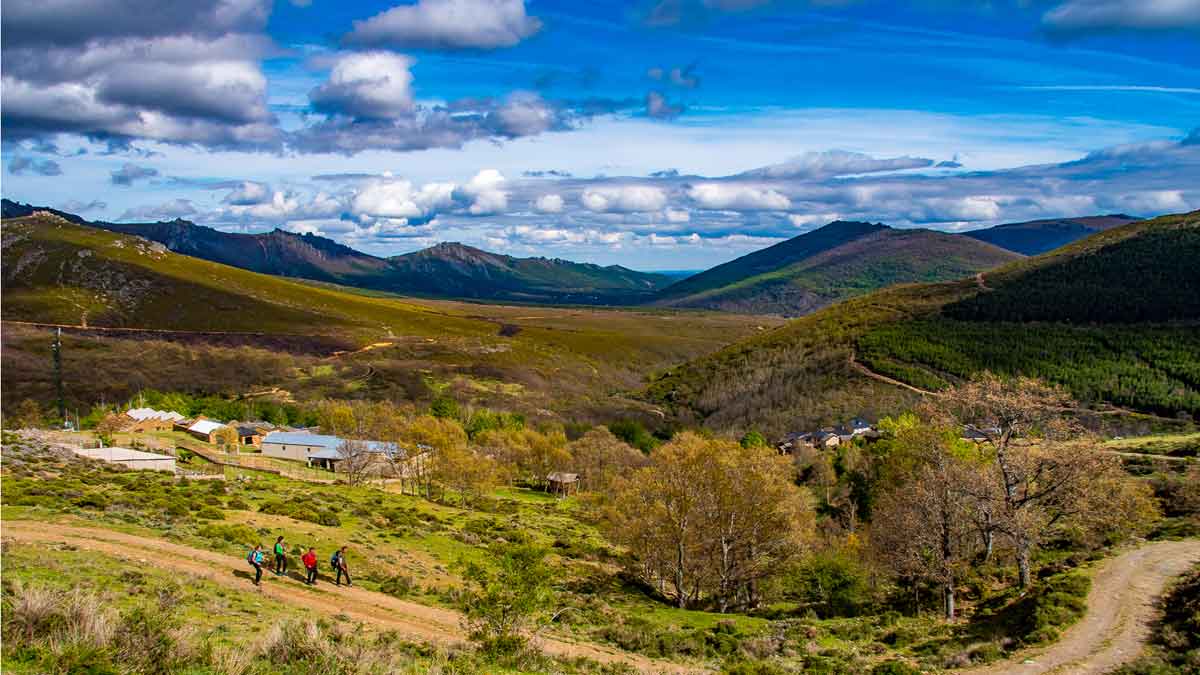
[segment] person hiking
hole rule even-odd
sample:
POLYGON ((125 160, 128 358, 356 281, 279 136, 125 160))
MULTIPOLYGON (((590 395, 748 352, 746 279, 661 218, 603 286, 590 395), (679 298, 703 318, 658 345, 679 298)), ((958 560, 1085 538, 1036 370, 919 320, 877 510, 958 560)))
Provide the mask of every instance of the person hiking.
POLYGON ((305 583, 309 585, 315 585, 317 574, 317 557, 314 548, 309 547, 307 552, 300 558, 307 571, 305 583))
POLYGON ((255 576, 254 583, 256 586, 260 585, 262 574, 262 566, 264 558, 261 544, 257 544, 249 553, 247 557, 247 562, 255 568, 255 576))
POLYGON ((287 569, 286 547, 284 543, 284 538, 281 534, 277 539, 274 545, 274 550, 275 566, 274 573, 277 575, 286 575, 287 569))
POLYGON ((337 574, 335 583, 340 586, 341 584, 341 579, 344 573, 348 587, 353 585, 348 570, 348 565, 346 559, 346 553, 347 547, 344 546, 335 552, 331 559, 331 566, 336 570, 337 574))

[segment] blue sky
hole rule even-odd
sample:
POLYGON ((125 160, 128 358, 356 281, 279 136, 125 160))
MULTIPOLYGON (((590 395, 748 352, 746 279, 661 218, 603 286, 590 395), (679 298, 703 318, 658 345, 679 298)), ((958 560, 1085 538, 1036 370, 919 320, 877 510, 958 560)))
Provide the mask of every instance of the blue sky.
POLYGON ((172 3, 170 12, 150 0, 12 0, 3 7, 3 195, 110 220, 188 219, 232 231, 289 230, 319 233, 372 253, 389 256, 451 239, 517 255, 544 255, 651 269, 694 269, 712 265, 841 217, 955 231, 1026 219, 1122 211, 1142 216, 1200 208, 1200 17, 1200 0, 857 0, 659 0, 623 3, 502 0, 390 0, 375 2, 200 0, 172 3))

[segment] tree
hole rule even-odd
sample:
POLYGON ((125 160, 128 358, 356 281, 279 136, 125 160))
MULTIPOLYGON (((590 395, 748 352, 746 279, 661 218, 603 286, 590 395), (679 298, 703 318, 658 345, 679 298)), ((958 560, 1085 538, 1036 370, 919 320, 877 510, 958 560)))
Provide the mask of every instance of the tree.
POLYGON ((571 458, 566 446, 566 437, 561 429, 554 429, 544 432, 526 428, 486 430, 477 436, 475 441, 486 453, 502 463, 515 469, 514 475, 530 483, 543 484, 549 472, 565 469, 570 466, 571 458))
POLYGON ((616 479, 646 465, 648 461, 644 454, 618 438, 605 427, 597 427, 590 430, 568 446, 573 470, 579 474, 582 489, 594 492, 609 493, 616 479))
POLYGON ((611 537, 633 553, 632 572, 658 589, 682 609, 710 600, 723 612, 735 606, 755 606, 759 601, 758 583, 776 573, 780 566, 797 555, 812 524, 812 512, 802 491, 791 482, 790 461, 768 448, 743 448, 730 441, 709 439, 685 432, 652 452, 649 465, 620 482, 606 515, 605 526, 611 537))
POLYGON ((527 544, 493 544, 490 548, 490 565, 472 561, 464 566, 463 577, 467 582, 464 603, 464 624, 470 637, 484 652, 503 655, 519 653, 528 645, 530 628, 539 624, 545 616, 553 598, 546 549, 527 544))
POLYGON ((422 415, 409 420, 401 430, 402 442, 405 446, 407 458, 402 475, 411 480, 417 493, 423 491, 426 498, 431 498, 435 477, 437 453, 446 450, 452 451, 467 448, 467 436, 461 425, 453 419, 439 418, 429 415, 422 415))
POLYGON ((43 411, 40 405, 31 399, 27 398, 19 403, 13 415, 7 420, 7 426, 14 429, 33 428, 38 428, 44 426, 45 422, 43 411))
POLYGON ((957 436, 954 430, 932 426, 909 429, 904 438, 920 463, 912 475, 881 499, 875 512, 873 542, 881 556, 898 576, 913 579, 926 579, 942 589, 944 617, 953 621, 956 613, 956 588, 963 574, 969 567, 980 542, 977 537, 973 516, 978 502, 968 486, 987 478, 980 463, 956 446, 957 436))
POLYGON ((464 446, 451 445, 437 451, 433 458, 434 463, 433 472, 439 482, 445 486, 456 491, 465 506, 472 506, 478 497, 486 493, 500 483, 503 472, 502 468, 496 460, 464 446))
POLYGON ((217 429, 213 434, 216 444, 222 451, 231 453, 237 451, 240 446, 240 437, 236 428, 226 425, 217 429))
POLYGON ((109 412, 95 424, 95 432, 98 438, 106 445, 112 446, 114 435, 124 427, 125 423, 121 416, 114 413, 109 412))
POLYGON ((768 444, 766 439, 759 431, 752 429, 743 435, 739 442, 742 447, 746 448, 767 446, 768 444))
POLYGON ((335 468, 342 473, 349 485, 359 485, 369 479, 375 467, 376 455, 367 442, 359 440, 345 440, 336 448, 340 457, 335 468))
POLYGON ((987 514, 987 529, 1002 533, 1012 542, 1016 555, 1020 586, 1027 587, 1031 582, 1031 553, 1056 524, 1078 511, 1082 504, 1079 497, 1090 477, 1098 475, 1103 458, 1088 446, 1082 425, 1062 413, 1077 408, 1062 390, 1028 378, 1002 378, 985 372, 979 377, 947 393, 943 400, 949 418, 980 437, 981 457, 989 459, 997 489, 983 483, 988 493, 976 495, 982 502, 991 504, 994 491, 995 505, 987 514))

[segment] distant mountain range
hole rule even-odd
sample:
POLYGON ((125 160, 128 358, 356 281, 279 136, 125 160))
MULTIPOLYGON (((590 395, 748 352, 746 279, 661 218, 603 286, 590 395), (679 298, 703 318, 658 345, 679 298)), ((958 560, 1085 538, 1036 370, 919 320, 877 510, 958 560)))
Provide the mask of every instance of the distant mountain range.
POLYGON ((369 255, 323 237, 279 230, 256 234, 229 233, 183 220, 148 223, 113 223, 85 220, 76 214, 2 200, 3 218, 15 218, 44 210, 78 224, 134 235, 165 245, 170 251, 257 272, 410 295, 518 302, 619 305, 652 304, 657 306, 799 316, 847 298, 899 283, 946 281, 965 277, 1023 257, 1050 250, 1102 230, 1136 220, 1123 215, 1032 221, 955 234, 922 229, 898 229, 881 224, 839 221, 680 280, 678 275, 639 272, 615 265, 603 266, 542 257, 520 258, 488 252, 459 243, 443 243, 423 250, 388 258, 369 255))
POLYGON ((967 236, 996 245, 1009 250, 1032 256, 1049 251, 1100 231, 1140 220, 1122 213, 1088 217, 1038 220, 1008 224, 962 233, 967 236))
POLYGON ((323 237, 280 230, 257 234, 228 233, 180 219, 151 223, 123 223, 93 222, 55 209, 25 205, 5 199, 2 203, 3 218, 23 217, 38 211, 47 211, 75 223, 138 236, 162 244, 174 252, 261 273, 323 281, 368 289, 424 296, 548 303, 603 304, 640 304, 674 280, 666 275, 639 272, 615 265, 604 266, 547 258, 521 258, 491 253, 458 243, 443 243, 427 249, 386 259, 363 253, 323 237))
POLYGON ((895 284, 958 279, 1024 257, 1018 254, 976 239, 924 229, 898 229, 879 224, 839 221, 752 253, 676 283, 660 293, 657 303, 668 306, 715 309, 749 313, 765 313, 799 316, 849 297, 895 284))

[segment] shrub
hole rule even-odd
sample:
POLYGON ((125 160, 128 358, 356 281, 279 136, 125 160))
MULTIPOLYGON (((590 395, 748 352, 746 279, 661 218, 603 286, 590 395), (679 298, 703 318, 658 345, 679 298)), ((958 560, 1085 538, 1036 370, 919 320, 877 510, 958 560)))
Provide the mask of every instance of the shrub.
POLYGON ((259 542, 260 537, 257 532, 248 526, 241 524, 211 524, 201 527, 198 532, 200 536, 213 540, 244 546, 252 546, 259 542))
POLYGON ((219 520, 224 519, 224 513, 218 509, 210 506, 206 506, 198 511, 196 515, 198 518, 206 520, 219 520))
POLYGON ((229 499, 226 505, 227 508, 234 510, 250 510, 251 505, 239 497, 236 496, 229 499))
POLYGON ((810 604, 822 618, 858 616, 873 599, 873 591, 869 583, 869 571, 857 558, 838 550, 827 550, 814 553, 801 562, 785 579, 785 589, 797 600, 810 604))
POLYGON ((408 596, 418 589, 418 586, 412 577, 405 575, 396 575, 387 579, 380 584, 380 591, 386 594, 401 598, 408 596))

